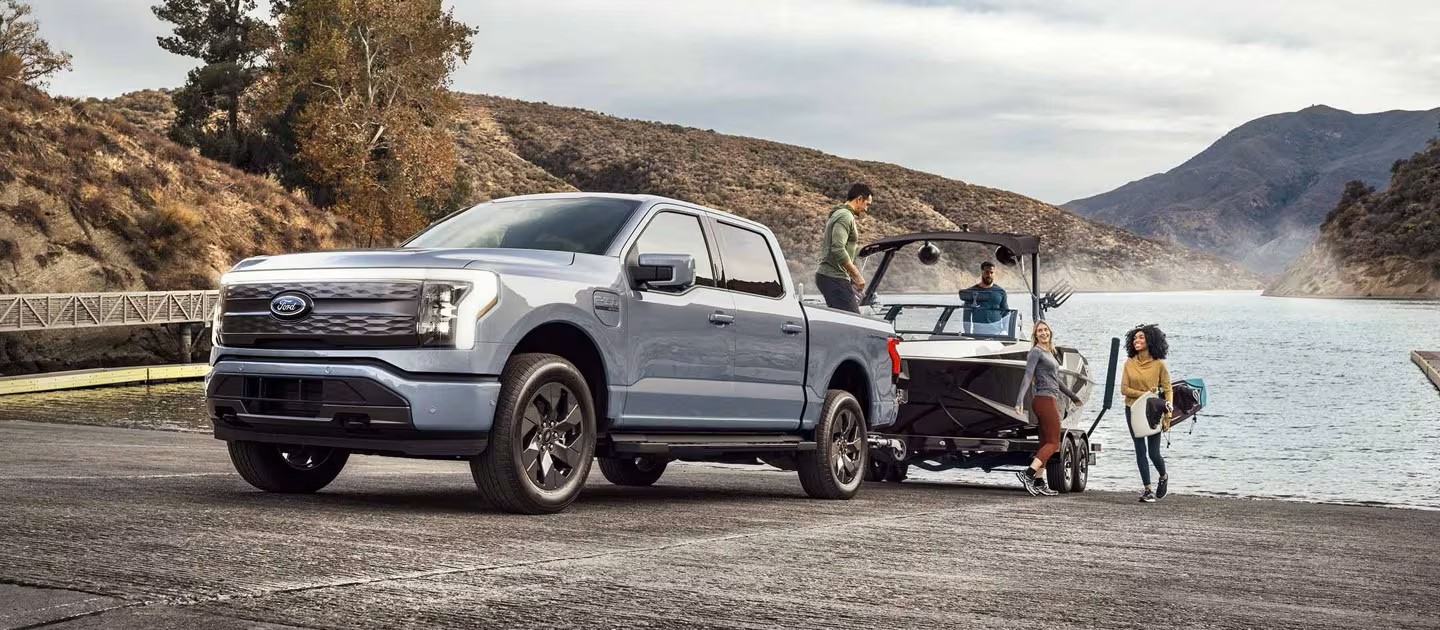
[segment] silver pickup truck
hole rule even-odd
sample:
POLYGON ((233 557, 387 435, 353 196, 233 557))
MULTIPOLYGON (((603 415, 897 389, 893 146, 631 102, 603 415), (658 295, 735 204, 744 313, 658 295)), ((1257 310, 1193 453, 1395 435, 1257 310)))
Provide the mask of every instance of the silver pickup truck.
POLYGON ((215 437, 226 442, 235 468, 250 484, 269 492, 315 492, 337 477, 351 453, 468 461, 479 491, 498 509, 520 513, 560 512, 576 498, 596 457, 604 477, 619 485, 654 484, 671 460, 767 462, 796 470, 809 496, 843 500, 856 494, 867 464, 867 428, 893 422, 897 408, 899 361, 891 324, 801 302, 773 234, 761 224, 706 208, 660 197, 574 193, 517 197, 483 203, 431 225, 400 248, 282 255, 247 259, 223 276, 206 395, 215 437))

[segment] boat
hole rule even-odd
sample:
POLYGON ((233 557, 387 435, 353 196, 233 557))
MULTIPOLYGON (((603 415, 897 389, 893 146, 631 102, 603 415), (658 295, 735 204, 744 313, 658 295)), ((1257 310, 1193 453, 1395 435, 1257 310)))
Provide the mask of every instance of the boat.
MULTIPOLYGON (((1031 409, 1020 415, 1015 409, 1031 347, 1031 324, 1065 303, 1075 291, 1065 282, 1042 294, 1035 291, 1040 281, 1040 239, 1033 235, 963 231, 916 233, 886 238, 863 246, 857 255, 867 267, 878 260, 860 301, 863 313, 892 322, 901 340, 897 347, 903 366, 901 379, 906 394, 894 423, 871 429, 871 480, 903 480, 912 465, 934 471, 958 468, 991 468, 1026 465, 1038 444, 1038 422, 1031 409), (1028 302, 1028 316, 1018 308, 1000 308, 981 302, 968 286, 974 279, 957 282, 939 295, 888 294, 882 291, 888 281, 898 284, 894 270, 903 260, 910 266, 935 267, 943 260, 941 245, 961 244, 971 252, 981 251, 1022 280, 1026 291, 1015 296, 1028 302)), ((1099 387, 1092 379, 1087 359, 1074 347, 1057 346, 1062 381, 1082 399, 1077 405, 1066 399, 1057 400, 1064 437, 1060 456, 1052 459, 1051 485, 1063 484, 1066 491, 1083 491, 1093 452, 1080 410, 1099 387)), ((1119 342, 1113 342, 1109 373, 1112 381, 1119 342)), ((979 260, 966 260, 967 268, 979 269, 979 260)))

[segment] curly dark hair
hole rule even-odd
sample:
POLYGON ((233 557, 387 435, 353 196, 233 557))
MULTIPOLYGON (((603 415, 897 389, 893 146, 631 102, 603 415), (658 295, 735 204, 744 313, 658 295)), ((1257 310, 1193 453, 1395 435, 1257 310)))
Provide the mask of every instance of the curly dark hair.
POLYGON ((1151 357, 1162 360, 1166 359, 1168 352, 1168 343, 1164 333, 1159 328, 1157 324, 1142 324, 1131 329, 1125 336, 1125 347, 1127 356, 1132 358, 1136 356, 1137 352, 1134 348, 1134 341, 1137 333, 1143 332, 1146 338, 1148 351, 1151 357))

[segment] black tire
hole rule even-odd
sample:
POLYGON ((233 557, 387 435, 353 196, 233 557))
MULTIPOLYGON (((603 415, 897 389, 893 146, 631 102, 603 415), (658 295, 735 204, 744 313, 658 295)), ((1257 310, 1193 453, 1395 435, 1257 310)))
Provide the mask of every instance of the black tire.
POLYGON ((866 422, 863 410, 853 395, 841 390, 828 390, 815 431, 816 450, 797 453, 798 471, 802 487, 811 498, 841 500, 853 498, 858 491, 868 466, 868 446, 866 442, 866 422))
POLYGON ((869 458, 865 470, 864 480, 868 482, 881 482, 885 481, 887 470, 887 465, 873 458, 869 458))
POLYGON ((1080 494, 1086 490, 1088 483, 1089 454, 1090 450, 1087 437, 1081 436, 1072 436, 1076 445, 1076 455, 1074 459, 1074 469, 1071 482, 1071 491, 1080 494))
POLYGON ((668 460, 647 456, 618 458, 604 457, 598 458, 598 463, 603 476, 613 484, 623 486, 650 486, 660 479, 668 465, 668 460))
POLYGON ((908 472, 909 466, 905 464, 891 464, 887 466, 885 477, 885 481, 898 483, 903 481, 908 478, 908 472))
POLYGON ((325 487, 335 479, 347 463, 349 455, 348 451, 323 447, 305 447, 241 441, 227 442, 230 457, 237 472, 254 487, 271 493, 313 493, 325 487))
POLYGON ((472 476, 480 492, 493 507, 506 512, 522 514, 543 514, 561 512, 576 499, 588 474, 594 454, 596 433, 594 402, 582 374, 568 361, 556 355, 529 353, 512 356, 507 363, 501 378, 501 389, 487 450, 471 459, 472 476))
POLYGON ((1058 493, 1064 494, 1070 491, 1073 468, 1074 448, 1068 437, 1062 436, 1059 452, 1052 456, 1046 464, 1046 480, 1050 488, 1058 493))

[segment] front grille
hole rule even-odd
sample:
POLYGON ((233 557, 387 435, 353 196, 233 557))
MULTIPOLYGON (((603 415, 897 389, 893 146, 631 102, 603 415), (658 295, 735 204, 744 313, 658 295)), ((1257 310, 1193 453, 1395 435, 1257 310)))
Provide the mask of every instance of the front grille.
POLYGON ((220 341, 223 346, 285 349, 392 348, 415 347, 421 342, 415 328, 423 283, 416 281, 356 281, 352 282, 312 282, 233 284, 225 288, 220 327, 220 341), (293 320, 280 319, 270 313, 270 300, 283 293, 305 295, 313 305, 308 315, 293 320))
POLYGON ((228 334, 263 335, 295 335, 318 336, 334 335, 353 336, 404 336, 415 332, 416 316, 378 315, 313 315, 297 321, 282 321, 266 315, 226 315, 221 328, 228 334))

